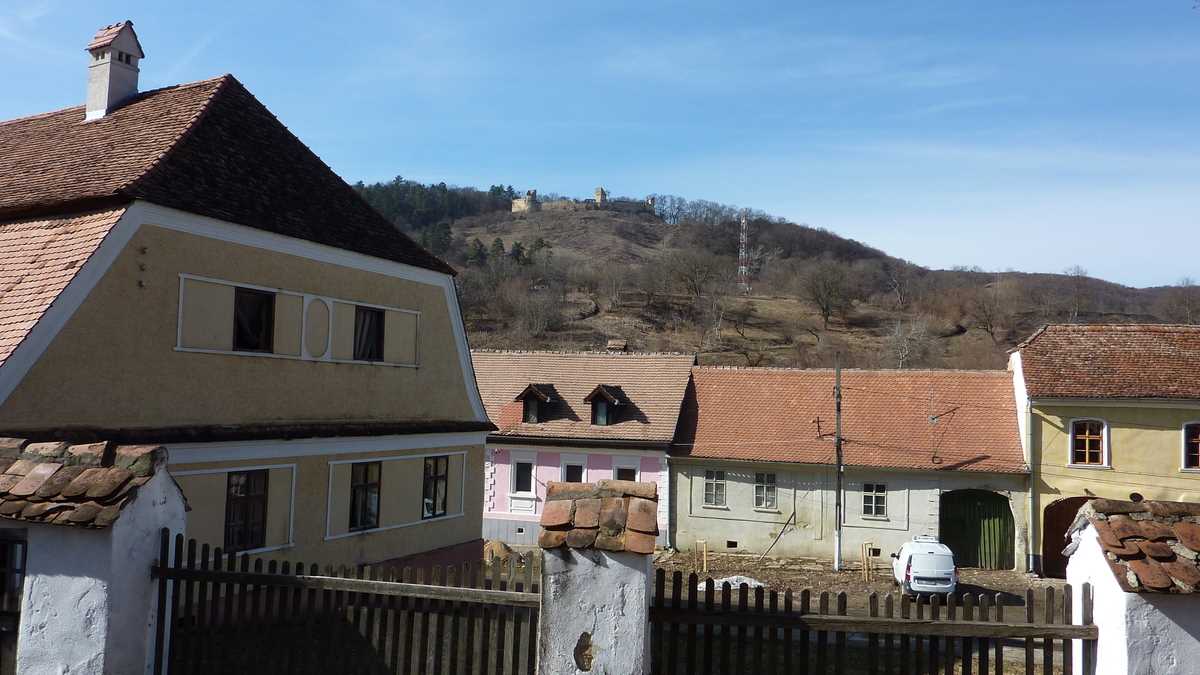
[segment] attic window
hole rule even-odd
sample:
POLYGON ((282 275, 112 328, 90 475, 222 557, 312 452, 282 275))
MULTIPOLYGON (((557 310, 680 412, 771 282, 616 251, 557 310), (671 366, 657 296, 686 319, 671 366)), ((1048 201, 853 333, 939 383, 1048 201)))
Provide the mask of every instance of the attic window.
POLYGON ((530 384, 513 399, 523 403, 523 412, 522 419, 524 423, 539 423, 542 418, 542 404, 551 402, 552 398, 547 391, 551 389, 550 385, 530 384))
POLYGON ((610 422, 610 413, 608 401, 601 399, 597 399, 592 402, 592 424, 598 426, 607 426, 610 422))
POLYGON ((623 397, 616 387, 605 385, 598 385, 584 400, 590 403, 592 408, 591 417, 591 424, 597 426, 606 426, 617 422, 617 409, 623 402, 623 397))

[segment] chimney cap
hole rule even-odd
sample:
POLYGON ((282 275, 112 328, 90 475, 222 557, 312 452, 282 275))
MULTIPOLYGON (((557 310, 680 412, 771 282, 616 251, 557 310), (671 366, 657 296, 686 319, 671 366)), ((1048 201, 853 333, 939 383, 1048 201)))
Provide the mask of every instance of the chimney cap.
POLYGON ((133 27, 133 22, 129 20, 125 20, 120 22, 108 25, 99 29, 86 47, 86 51, 91 51, 110 46, 124 30, 128 29, 129 34, 132 36, 137 58, 144 58, 145 56, 139 41, 133 27))

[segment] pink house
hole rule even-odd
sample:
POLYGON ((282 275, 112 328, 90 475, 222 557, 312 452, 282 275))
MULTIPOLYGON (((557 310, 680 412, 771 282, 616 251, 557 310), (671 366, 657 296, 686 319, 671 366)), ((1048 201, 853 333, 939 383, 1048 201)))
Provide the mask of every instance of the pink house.
POLYGON ((675 437, 679 415, 695 359, 693 355, 652 353, 499 351, 478 350, 472 353, 478 383, 488 415, 499 429, 488 437, 485 459, 483 533, 485 539, 499 539, 512 544, 535 544, 537 527, 548 481, 591 482, 610 478, 658 483, 660 543, 665 543, 669 529, 670 493, 668 486, 667 451, 675 437))

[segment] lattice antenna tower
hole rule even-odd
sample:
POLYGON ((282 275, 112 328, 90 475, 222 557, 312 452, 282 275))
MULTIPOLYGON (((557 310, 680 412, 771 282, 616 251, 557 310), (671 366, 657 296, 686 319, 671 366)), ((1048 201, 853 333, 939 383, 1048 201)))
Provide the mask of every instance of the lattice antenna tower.
POLYGON ((749 294, 750 290, 750 268, 749 235, 748 217, 746 211, 742 211, 740 222, 737 280, 739 291, 745 294, 749 294))

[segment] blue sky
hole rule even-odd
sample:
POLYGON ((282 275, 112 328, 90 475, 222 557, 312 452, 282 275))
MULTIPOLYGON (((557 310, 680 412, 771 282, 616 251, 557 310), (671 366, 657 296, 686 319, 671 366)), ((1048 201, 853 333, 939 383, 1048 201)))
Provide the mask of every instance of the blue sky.
POLYGON ((1186 275, 1200 277, 1200 16, 1191 0, 1052 2, 555 2, 423 3, 401 2, 90 2, 6 2, 0 4, 0 75, 5 83, 0 120, 82 103, 85 83, 84 45, 97 26, 124 18, 133 19, 148 57, 142 64, 143 89, 232 72, 338 172, 350 181, 403 177, 485 187, 498 182, 580 197, 602 184, 615 194, 671 193, 752 207, 847 235, 923 265, 1051 271, 1079 263, 1094 275, 1136 286, 1171 284, 1186 275))

